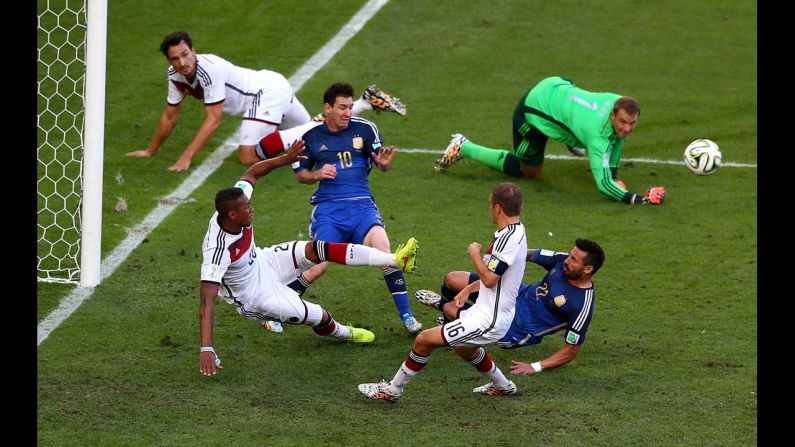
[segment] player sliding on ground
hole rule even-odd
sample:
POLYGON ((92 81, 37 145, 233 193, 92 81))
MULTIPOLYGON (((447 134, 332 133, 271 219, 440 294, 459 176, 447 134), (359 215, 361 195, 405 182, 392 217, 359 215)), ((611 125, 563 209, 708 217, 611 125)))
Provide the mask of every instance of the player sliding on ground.
POLYGON ((203 243, 203 260, 201 268, 200 307, 200 326, 201 346, 199 358, 199 371, 205 375, 214 375, 221 366, 221 362, 213 347, 213 328, 214 300, 219 294, 229 303, 235 305, 239 314, 247 318, 257 320, 274 319, 285 323, 310 325, 318 335, 329 336, 355 343, 371 343, 375 337, 371 331, 340 324, 321 306, 301 299, 296 291, 286 285, 311 266, 324 261, 348 265, 361 265, 398 268, 409 273, 414 271, 417 248, 417 241, 412 237, 393 254, 357 244, 331 243, 319 240, 309 241, 291 241, 263 248, 256 247, 253 232, 253 209, 250 200, 257 179, 275 169, 302 159, 303 141, 298 139, 284 155, 254 164, 243 175, 234 187, 222 189, 216 194, 215 203, 216 212, 211 217, 203 243))

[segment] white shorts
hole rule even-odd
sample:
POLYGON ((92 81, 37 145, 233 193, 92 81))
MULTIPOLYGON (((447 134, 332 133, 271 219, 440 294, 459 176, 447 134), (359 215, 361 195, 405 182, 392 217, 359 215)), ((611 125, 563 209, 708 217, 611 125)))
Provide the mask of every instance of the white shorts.
POLYGON ((503 337, 510 327, 510 319, 507 322, 498 320, 495 323, 493 313, 486 314, 481 312, 473 311, 473 307, 460 312, 459 317, 455 320, 447 323, 442 326, 442 332, 443 338, 448 345, 452 347, 464 346, 471 347, 476 347, 483 346, 495 343, 503 337))
POLYGON ((275 319, 285 323, 296 324, 308 324, 313 326, 320 322, 323 311, 322 307, 316 304, 308 302, 300 298, 297 292, 286 285, 296 279, 299 274, 315 264, 305 258, 305 247, 308 241, 293 241, 267 247, 255 249, 258 258, 259 274, 259 288, 246 299, 238 298, 233 302, 237 307, 238 313, 247 318, 256 320, 275 319))
POLYGON ((294 94, 292 88, 284 77, 280 77, 278 84, 259 91, 248 110, 244 114, 240 129, 240 146, 247 146, 256 145, 262 138, 278 129, 287 129, 311 121, 311 117, 306 109, 294 94))

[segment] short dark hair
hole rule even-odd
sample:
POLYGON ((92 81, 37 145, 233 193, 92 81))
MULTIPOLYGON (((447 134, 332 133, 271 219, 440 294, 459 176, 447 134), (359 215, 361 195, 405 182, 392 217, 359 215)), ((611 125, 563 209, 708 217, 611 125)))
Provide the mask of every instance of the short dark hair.
POLYGON ((340 82, 336 82, 328 87, 324 93, 323 98, 324 104, 334 105, 335 101, 338 96, 347 97, 354 97, 354 91, 352 85, 348 83, 340 82))
POLYGON ((640 108, 639 104, 636 99, 630 96, 624 96, 616 100, 614 104, 613 112, 616 112, 621 109, 625 110, 629 115, 634 116, 639 116, 640 112, 640 108))
POLYGON ((522 190, 516 185, 509 182, 497 184, 491 191, 492 203, 495 204, 499 204, 507 216, 513 217, 520 214, 523 202, 522 190))
POLYGON ((604 262, 605 258, 604 252, 599 244, 588 239, 578 238, 575 242, 575 246, 579 249, 587 253, 587 254, 583 260, 583 265, 591 265, 593 268, 592 275, 596 273, 600 269, 604 262))
POLYGON ((191 50, 193 47, 192 40, 188 33, 184 30, 180 30, 172 33, 166 36, 160 45, 160 49, 163 54, 168 58, 168 51, 170 47, 178 45, 184 41, 191 50))
POLYGON ((215 197, 215 208, 219 215, 225 216, 230 211, 234 210, 237 207, 236 202, 244 193, 242 189, 237 187, 230 187, 218 191, 215 197))

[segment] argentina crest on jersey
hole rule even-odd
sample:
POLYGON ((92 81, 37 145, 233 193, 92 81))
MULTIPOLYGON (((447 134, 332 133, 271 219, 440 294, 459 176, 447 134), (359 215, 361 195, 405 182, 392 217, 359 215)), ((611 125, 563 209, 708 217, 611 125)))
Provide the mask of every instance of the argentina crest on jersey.
POLYGON ((352 138, 352 147, 357 151, 361 151, 364 146, 363 138, 361 136, 357 135, 352 138))

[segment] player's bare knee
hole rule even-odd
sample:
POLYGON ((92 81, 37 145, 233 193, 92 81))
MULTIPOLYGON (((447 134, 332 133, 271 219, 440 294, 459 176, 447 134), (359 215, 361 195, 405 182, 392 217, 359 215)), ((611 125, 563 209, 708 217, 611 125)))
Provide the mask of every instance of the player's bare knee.
POLYGON ((254 147, 240 147, 238 152, 239 158, 240 163, 246 165, 251 165, 261 160, 256 154, 254 147))

